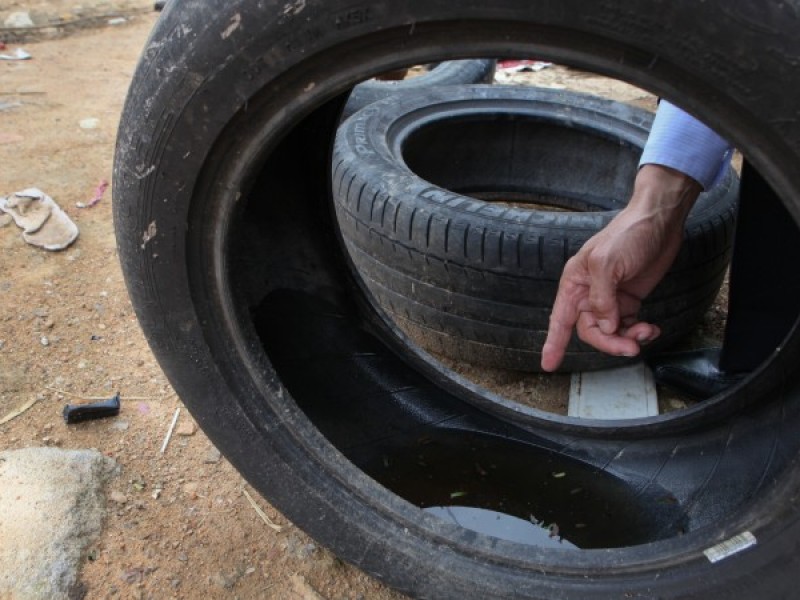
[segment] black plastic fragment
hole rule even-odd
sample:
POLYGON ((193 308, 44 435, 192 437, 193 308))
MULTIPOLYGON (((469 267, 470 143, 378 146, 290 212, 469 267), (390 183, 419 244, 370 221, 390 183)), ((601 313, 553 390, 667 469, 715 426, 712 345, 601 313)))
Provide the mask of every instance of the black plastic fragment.
POLYGON ((64 407, 63 416, 67 424, 73 424, 85 421, 110 417, 118 415, 120 410, 120 397, 118 393, 110 399, 89 404, 73 405, 68 404, 64 407))

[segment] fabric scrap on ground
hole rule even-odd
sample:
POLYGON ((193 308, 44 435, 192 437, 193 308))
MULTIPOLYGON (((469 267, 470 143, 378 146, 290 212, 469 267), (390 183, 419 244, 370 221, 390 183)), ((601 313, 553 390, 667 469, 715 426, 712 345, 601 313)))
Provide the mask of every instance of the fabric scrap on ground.
POLYGON ((24 190, 17 192, 6 198, 0 197, 0 211, 9 215, 19 227, 23 229, 23 239, 29 244, 52 251, 65 249, 75 241, 79 232, 77 226, 52 198, 37 188, 29 188, 24 190))

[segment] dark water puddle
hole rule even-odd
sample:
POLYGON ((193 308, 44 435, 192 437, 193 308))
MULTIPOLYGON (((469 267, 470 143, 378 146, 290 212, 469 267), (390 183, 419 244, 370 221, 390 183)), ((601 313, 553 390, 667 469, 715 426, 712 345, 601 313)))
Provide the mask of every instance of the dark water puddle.
POLYGON ((564 443, 521 430, 481 412, 420 375, 362 327, 354 312, 330 301, 303 292, 283 291, 272 294, 253 316, 268 357, 294 399, 323 435, 360 469, 399 496, 442 519, 485 534, 539 546, 586 549, 631 546, 671 537, 685 529, 687 518, 681 507, 663 489, 629 475, 625 478, 565 454, 564 443))
POLYGON ((558 545, 560 539, 566 540, 560 547, 595 548, 623 547, 647 542, 656 537, 659 526, 647 504, 651 500, 636 497, 626 482, 603 471, 553 451, 461 431, 433 430, 414 442, 385 448, 379 461, 361 459, 363 469, 382 484, 410 502, 452 520, 454 515, 441 510, 456 507, 462 526, 505 539, 522 538, 537 545, 558 545), (464 507, 479 508, 487 512, 464 514, 464 507))

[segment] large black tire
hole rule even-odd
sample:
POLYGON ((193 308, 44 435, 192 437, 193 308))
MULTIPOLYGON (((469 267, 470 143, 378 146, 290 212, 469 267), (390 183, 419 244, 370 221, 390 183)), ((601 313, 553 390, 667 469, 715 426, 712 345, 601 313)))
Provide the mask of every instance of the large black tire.
POLYGON ((345 119, 370 104, 389 97, 415 96, 425 92, 429 87, 484 83, 492 83, 494 78, 496 61, 492 59, 474 59, 470 60, 446 61, 434 65, 421 75, 400 81, 388 81, 373 79, 363 82, 355 86, 344 107, 342 118, 345 119))
POLYGON ((309 0, 288 3, 265 0, 189 0, 167 4, 134 76, 121 122, 114 169, 114 215, 120 258, 134 307, 159 363, 202 428, 238 470, 289 518, 342 557, 396 587, 422 598, 624 599, 794 598, 800 558, 800 389, 797 376, 800 345, 794 330, 774 356, 736 391, 670 417, 605 423, 553 417, 492 399, 431 363, 368 305, 336 241, 328 195, 329 153, 344 95, 356 82, 398 65, 480 56, 534 56, 622 77, 681 104, 742 148, 796 216, 800 215, 800 105, 798 16, 795 3, 774 0, 750 3, 639 0, 545 1, 309 0), (514 514, 555 520, 573 538, 572 497, 584 497, 600 530, 639 533, 622 540, 594 539, 600 550, 552 550, 500 540, 440 520, 399 496, 419 501, 395 479, 397 460, 410 457, 418 489, 421 457, 434 450, 450 452, 440 502, 450 503, 462 470, 483 481, 474 457, 488 458, 488 493, 544 505, 525 515, 526 503, 514 514))
MULTIPOLYGON (((625 104, 576 93, 524 87, 457 86, 376 103, 353 116, 339 130, 333 156, 333 193, 339 225, 351 258, 375 299, 424 347, 450 357, 490 366, 540 372, 540 355, 560 277, 566 261, 591 237, 606 225, 627 201, 653 114, 625 104), (574 212, 555 212, 544 207, 525 207, 525 201, 549 203, 574 212), (523 201, 515 207, 478 198, 523 201)), ((718 293, 730 260, 739 180, 730 165, 717 185, 700 196, 686 223, 684 245, 673 267, 642 306, 642 319, 659 324, 664 334, 646 350, 655 354, 693 331, 718 293)), ((588 370, 618 366, 636 360, 599 353, 574 336, 560 368, 565 371, 588 370)))

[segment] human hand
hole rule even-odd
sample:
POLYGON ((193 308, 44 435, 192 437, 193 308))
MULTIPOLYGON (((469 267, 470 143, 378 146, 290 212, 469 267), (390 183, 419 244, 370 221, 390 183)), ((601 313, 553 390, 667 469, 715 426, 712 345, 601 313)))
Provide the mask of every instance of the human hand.
POLYGON ((695 180, 675 170, 657 165, 644 165, 637 174, 632 196, 627 206, 602 230, 590 239, 565 266, 550 319, 548 334, 542 350, 541 367, 546 371, 555 371, 561 363, 574 326, 580 339, 602 352, 619 356, 637 356, 642 345, 656 339, 661 333, 656 325, 637 320, 642 301, 660 281, 671 265, 680 248, 685 220, 702 189, 695 180))

